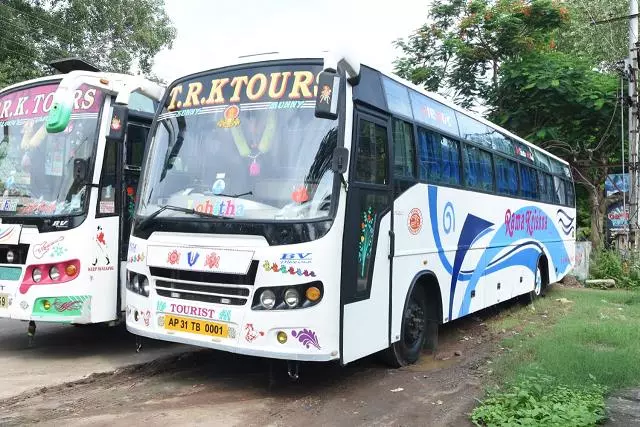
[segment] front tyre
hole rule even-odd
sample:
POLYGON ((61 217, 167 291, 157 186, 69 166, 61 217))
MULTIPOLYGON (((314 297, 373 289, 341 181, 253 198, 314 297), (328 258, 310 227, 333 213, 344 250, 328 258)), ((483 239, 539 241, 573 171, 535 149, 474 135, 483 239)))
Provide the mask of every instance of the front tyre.
MULTIPOLYGON (((395 368, 397 368, 415 363, 420 357, 424 345, 427 339, 428 332, 433 333, 434 328, 429 328, 427 318, 427 306, 425 293, 422 286, 415 286, 408 301, 404 310, 402 323, 400 340, 392 344, 389 348, 384 351, 383 356, 385 362, 395 368)), ((433 337, 429 337, 430 342, 435 341, 433 337)), ((437 325, 434 332, 437 336, 437 325)))

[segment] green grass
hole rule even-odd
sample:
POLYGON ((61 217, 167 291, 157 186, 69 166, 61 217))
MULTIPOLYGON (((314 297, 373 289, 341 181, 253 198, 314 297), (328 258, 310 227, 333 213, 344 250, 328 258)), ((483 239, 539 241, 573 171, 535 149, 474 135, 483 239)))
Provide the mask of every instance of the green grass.
POLYGON ((489 324, 495 330, 515 328, 515 334, 503 340, 505 354, 496 361, 494 371, 498 379, 503 381, 536 371, 541 371, 565 385, 578 386, 594 382, 610 389, 617 389, 627 386, 640 386, 640 297, 640 293, 628 291, 606 291, 587 289, 571 289, 552 287, 547 296, 528 307, 514 308, 489 324), (572 302, 564 303, 556 300, 563 298, 572 302))
POLYGON ((628 386, 640 386, 640 292, 616 290, 570 289, 555 286, 548 292, 547 296, 526 307, 515 305, 488 322, 490 329, 508 336, 502 340, 503 354, 490 365, 494 375, 485 398, 469 417, 477 426, 594 426, 606 419, 604 397, 606 393, 628 386))

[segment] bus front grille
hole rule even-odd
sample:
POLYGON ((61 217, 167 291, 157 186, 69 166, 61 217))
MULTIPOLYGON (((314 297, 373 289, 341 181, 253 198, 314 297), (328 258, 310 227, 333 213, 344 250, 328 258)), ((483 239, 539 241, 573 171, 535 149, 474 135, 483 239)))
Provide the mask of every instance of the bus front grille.
POLYGON ((171 269, 154 267, 150 268, 151 275, 155 280, 155 288, 158 295, 169 298, 240 306, 246 304, 251 292, 250 290, 254 283, 259 261, 253 261, 246 275, 234 274, 203 272, 171 269))

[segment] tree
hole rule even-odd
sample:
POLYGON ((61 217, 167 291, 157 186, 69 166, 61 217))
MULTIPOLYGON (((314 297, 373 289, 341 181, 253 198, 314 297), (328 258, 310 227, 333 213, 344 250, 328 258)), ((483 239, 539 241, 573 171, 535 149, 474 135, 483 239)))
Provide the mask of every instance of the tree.
POLYGON ((558 50, 576 56, 582 57, 595 64, 602 70, 612 70, 616 68, 615 64, 628 56, 628 21, 625 19, 592 26, 592 22, 617 17, 623 17, 628 14, 629 0, 564 0, 571 18, 567 25, 558 35, 557 42, 558 50))
POLYGON ((151 71, 154 56, 164 47, 171 47, 176 32, 164 11, 164 0, 6 0, 0 4, 0 77, 0 87, 23 80, 52 73, 47 65, 49 61, 63 57, 78 56, 95 64, 99 68, 107 71, 131 73, 136 70, 146 74, 151 71))
POLYGON ((591 62, 560 52, 531 53, 523 58, 505 63, 501 71, 499 85, 493 95, 490 119, 508 128, 516 130, 520 135, 567 160, 571 165, 576 182, 583 185, 588 192, 591 224, 591 240, 595 248, 603 244, 603 222, 608 206, 618 200, 619 196, 604 198, 604 184, 607 174, 620 163, 619 120, 622 108, 616 96, 620 79, 614 75, 594 71, 591 62))
POLYGON ((449 95, 466 108, 485 102, 497 85, 501 65, 504 61, 521 56, 533 51, 555 45, 554 34, 568 21, 568 11, 549 0, 536 0, 528 2, 521 0, 435 0, 428 17, 430 22, 424 25, 405 40, 397 40, 394 44, 402 50, 403 56, 395 61, 395 72, 416 84, 423 85, 429 90, 449 95))
MULTIPOLYGON (((404 54, 395 63, 395 72, 430 90, 453 96, 455 101, 469 108, 482 103, 489 118, 536 144, 543 146, 571 163, 576 182, 583 185, 589 196, 591 235, 594 246, 601 246, 604 213, 611 201, 604 198, 601 191, 607 174, 619 160, 620 144, 613 119, 616 113, 619 117, 621 105, 616 104, 616 91, 620 78, 611 72, 626 43, 619 49, 610 49, 608 39, 613 36, 618 44, 622 34, 603 27, 606 37, 595 37, 590 21, 618 14, 620 6, 620 0, 569 0, 559 3, 546 0, 436 0, 428 18, 429 22, 407 38, 396 42, 404 54), (598 17, 593 14, 599 6, 598 17)), ((583 225, 586 218, 578 218, 583 225)))

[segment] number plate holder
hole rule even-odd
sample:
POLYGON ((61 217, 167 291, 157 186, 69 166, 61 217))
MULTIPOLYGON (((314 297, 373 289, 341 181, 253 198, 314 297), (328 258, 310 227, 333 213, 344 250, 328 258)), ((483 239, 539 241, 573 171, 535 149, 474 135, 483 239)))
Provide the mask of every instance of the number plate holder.
POLYGON ((165 330, 184 332, 197 334, 214 337, 227 338, 229 333, 229 329, 228 325, 221 323, 191 318, 177 316, 165 315, 164 326, 165 330))

